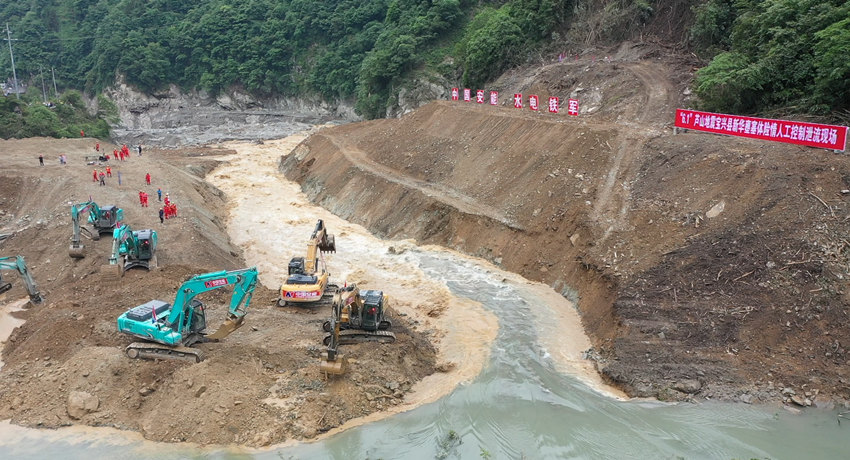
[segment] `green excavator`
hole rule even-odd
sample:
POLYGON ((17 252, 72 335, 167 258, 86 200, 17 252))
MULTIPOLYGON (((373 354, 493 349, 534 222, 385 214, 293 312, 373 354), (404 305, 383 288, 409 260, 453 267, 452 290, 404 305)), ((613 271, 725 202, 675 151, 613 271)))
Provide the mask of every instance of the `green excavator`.
MULTIPOLYGON (((0 257, 0 270, 16 270, 20 275, 23 280, 32 304, 37 304, 42 303, 43 299, 30 273, 22 256, 14 257, 0 257)), ((0 294, 4 293, 12 288, 12 284, 8 282, 3 282, 2 273, 0 273, 0 294)))
POLYGON ((220 271, 194 276, 181 285, 172 305, 156 299, 133 308, 121 315, 117 320, 118 331, 145 341, 132 343, 126 347, 126 354, 133 359, 179 359, 197 362, 203 361, 203 353, 198 349, 191 346, 196 343, 221 340, 237 329, 241 327, 257 282, 257 267, 253 267, 231 271, 220 271), (205 305, 195 298, 199 294, 226 286, 233 286, 227 319, 215 333, 206 335, 205 305))
POLYGON ((73 258, 81 258, 85 257, 85 248, 81 241, 81 237, 84 233, 86 237, 95 240, 99 240, 102 233, 110 233, 120 225, 120 221, 123 220, 123 210, 113 205, 109 205, 101 207, 90 199, 88 202, 75 204, 71 204, 71 215, 73 226, 73 233, 69 250, 69 255, 73 258), (80 216, 88 211, 88 222, 93 226, 93 232, 80 224, 80 216))
POLYGON ((109 268, 121 274, 131 268, 140 267, 149 270, 156 267, 156 251, 158 240, 156 231, 149 229, 133 231, 129 225, 123 224, 113 230, 113 243, 112 252, 109 261, 109 268))

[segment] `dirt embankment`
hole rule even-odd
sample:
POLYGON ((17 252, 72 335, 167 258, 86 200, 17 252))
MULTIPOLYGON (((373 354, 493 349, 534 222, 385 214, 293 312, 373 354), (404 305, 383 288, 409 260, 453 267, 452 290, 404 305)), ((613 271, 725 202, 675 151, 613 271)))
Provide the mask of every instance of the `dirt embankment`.
POLYGON ((435 102, 397 120, 381 120, 326 129, 304 141, 280 168, 320 205, 387 238, 413 238, 489 259, 507 269, 544 282, 578 303, 595 345, 589 354, 605 377, 632 395, 684 401, 692 397, 760 402, 785 401, 829 407, 832 398, 850 398, 847 345, 848 285, 850 166, 845 157, 819 150, 697 133, 673 135, 671 127, 675 107, 683 102, 686 68, 675 60, 621 50, 611 62, 572 62, 547 66, 530 75, 507 75, 501 92, 579 97, 583 115, 576 117, 457 102, 435 102))
MULTIPOLYGON (((358 367, 343 379, 325 380, 319 372, 319 358, 323 350, 321 324, 330 312, 274 306, 277 290, 258 285, 244 326, 219 343, 198 344, 208 358, 200 364, 131 360, 122 351, 133 339, 117 333, 116 318, 127 309, 156 298, 171 303, 180 284, 193 274, 244 267, 240 248, 232 244, 225 229, 229 205, 228 197, 203 179, 219 162, 208 155, 227 152, 204 149, 185 149, 178 151, 148 151, 125 162, 112 162, 113 174, 103 187, 92 181, 92 168, 83 158, 94 153, 95 140, 26 139, 0 142, 0 234, 9 235, 0 242, 0 255, 23 255, 47 302, 13 314, 26 322, 11 333, 2 350, 4 365, 0 371, 0 417, 25 426, 56 427, 71 424, 114 427, 138 431, 151 440, 259 446, 291 440, 311 438, 353 419, 401 404, 412 386, 435 369, 435 351, 423 334, 413 330, 408 318, 396 317, 393 329, 399 339, 392 345, 361 344, 344 347, 347 355, 358 360, 358 367), (99 205, 116 204, 125 210, 125 221, 135 229, 152 228, 159 233, 158 268, 150 272, 131 270, 118 280, 109 280, 99 268, 108 262, 112 239, 84 240, 89 254, 83 259, 71 259, 67 253, 72 230, 68 202, 84 202, 91 196, 99 205), (178 205, 179 217, 159 223, 156 190, 159 186, 178 205), (137 196, 141 189, 151 194, 151 207, 141 208, 137 196), (58 154, 67 153, 69 165, 59 165, 58 154), (144 186, 144 175, 150 172, 154 184, 144 186), (46 166, 38 167, 38 154, 44 154, 46 166)), ((222 323, 230 295, 223 289, 198 296, 206 305, 211 329, 222 323)), ((3 305, 26 295, 15 273, 3 273, 15 286, 0 298, 3 305)), ((111 152, 114 147, 101 140, 101 147, 111 152)))

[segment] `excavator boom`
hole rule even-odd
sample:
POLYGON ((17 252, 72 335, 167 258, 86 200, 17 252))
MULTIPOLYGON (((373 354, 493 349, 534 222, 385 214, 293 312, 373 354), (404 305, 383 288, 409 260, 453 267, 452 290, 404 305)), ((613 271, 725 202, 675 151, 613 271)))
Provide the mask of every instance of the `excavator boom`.
POLYGON ((172 304, 157 300, 140 305, 122 314, 117 321, 119 331, 146 341, 134 342, 127 347, 127 355, 132 358, 170 358, 193 359, 200 361, 202 357, 191 345, 198 342, 223 339, 242 325, 257 282, 257 271, 255 267, 231 271, 220 271, 194 276, 181 285, 172 304), (198 294, 232 285, 233 287, 227 319, 220 329, 210 335, 205 334, 206 324, 205 308, 203 304, 195 298, 198 294))
MULTIPOLYGON (((23 280, 32 304, 37 304, 42 303, 43 299, 34 280, 31 275, 22 256, 16 256, 15 258, 9 257, 0 257, 0 269, 16 270, 20 275, 23 280)), ((6 292, 12 287, 11 283, 4 283, 0 275, 0 293, 6 292)))
POLYGON ((88 202, 75 204, 71 204, 71 216, 73 227, 73 232, 69 249, 69 255, 73 258, 81 258, 85 257, 85 247, 82 243, 81 236, 85 235, 86 237, 95 240, 99 240, 101 233, 109 233, 115 228, 120 225, 120 221, 123 220, 123 209, 111 205, 102 207, 90 199, 88 202), (80 223, 80 216, 88 211, 88 217, 87 221, 92 225, 94 231, 91 231, 80 223))

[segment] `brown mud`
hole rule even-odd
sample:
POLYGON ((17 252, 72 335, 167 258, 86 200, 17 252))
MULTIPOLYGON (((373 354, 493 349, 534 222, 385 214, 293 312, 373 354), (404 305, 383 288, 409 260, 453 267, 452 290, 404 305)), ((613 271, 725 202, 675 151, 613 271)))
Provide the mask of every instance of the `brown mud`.
POLYGON ((580 117, 516 110, 505 101, 498 107, 440 100, 397 119, 337 126, 312 135, 281 163, 281 170, 319 205, 386 238, 412 238, 421 243, 441 245, 490 260, 502 268, 545 283, 577 303, 594 348, 587 353, 606 380, 633 396, 673 400, 706 399, 827 406, 850 397, 848 302, 850 206, 850 166, 845 155, 798 146, 691 132, 673 135, 673 111, 686 103, 687 63, 643 47, 619 51, 610 62, 570 62, 547 65, 528 78, 509 74, 497 83, 517 92, 580 98, 583 109, 580 117))

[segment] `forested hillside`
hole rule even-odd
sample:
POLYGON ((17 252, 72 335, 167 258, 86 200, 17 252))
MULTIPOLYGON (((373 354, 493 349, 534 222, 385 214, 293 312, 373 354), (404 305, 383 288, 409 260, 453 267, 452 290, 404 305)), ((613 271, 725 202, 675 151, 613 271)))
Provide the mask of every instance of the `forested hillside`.
MULTIPOLYGON (((850 108, 850 1, 782 0, 643 0, 637 1, 615 0, 243 0, 10 0, 0 5, 0 21, 9 25, 19 78, 27 79, 45 69, 55 69, 59 88, 77 89, 93 95, 113 83, 119 74, 142 91, 152 92, 173 83, 185 89, 199 88, 214 94, 234 84, 258 95, 317 95, 327 100, 347 99, 355 102, 358 113, 368 118, 381 117, 396 102, 398 91, 418 78, 478 88, 512 66, 539 62, 565 52, 579 54, 589 49, 614 45, 619 40, 652 38, 666 42, 679 52, 693 51, 707 65, 699 71, 695 89, 706 109, 750 113, 781 110, 831 116, 850 108)), ((11 77, 9 53, 0 51, 0 75, 11 77)))

